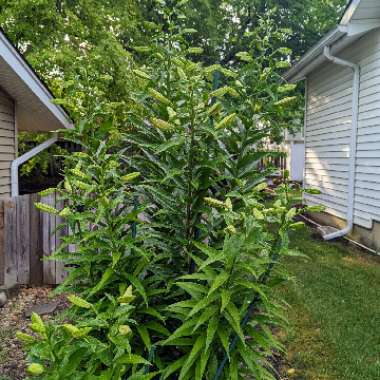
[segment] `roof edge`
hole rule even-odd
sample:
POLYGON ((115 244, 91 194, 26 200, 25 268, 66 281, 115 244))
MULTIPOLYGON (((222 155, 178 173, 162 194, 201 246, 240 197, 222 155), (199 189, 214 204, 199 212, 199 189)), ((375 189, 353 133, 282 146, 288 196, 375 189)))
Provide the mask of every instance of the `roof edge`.
POLYGON ((60 106, 53 103, 54 96, 40 78, 24 57, 13 44, 3 31, 4 30, 0 29, 0 50, 1 56, 20 78, 40 100, 45 106, 50 111, 63 127, 69 129, 73 127, 72 120, 65 110, 60 106))
POLYGON ((360 4, 361 0, 351 0, 347 5, 343 15, 340 21, 340 25, 348 25, 351 21, 354 14, 360 4))
POLYGON ((310 63, 320 55, 321 55, 325 46, 330 45, 336 42, 346 35, 346 32, 337 27, 331 31, 326 35, 316 44, 303 56, 299 62, 298 62, 284 74, 284 79, 288 81, 297 81, 303 79, 304 77, 302 73, 305 68, 307 68, 310 63))
POLYGON ((337 53, 354 42, 359 38, 372 30, 380 27, 380 20, 367 20, 366 22, 358 24, 350 22, 362 0, 351 0, 347 5, 343 16, 338 26, 326 35, 316 44, 295 64, 284 74, 284 79, 290 82, 296 82, 305 78, 305 76, 325 61, 323 54, 324 47, 333 45, 342 42, 339 47, 336 48, 334 52, 337 53))

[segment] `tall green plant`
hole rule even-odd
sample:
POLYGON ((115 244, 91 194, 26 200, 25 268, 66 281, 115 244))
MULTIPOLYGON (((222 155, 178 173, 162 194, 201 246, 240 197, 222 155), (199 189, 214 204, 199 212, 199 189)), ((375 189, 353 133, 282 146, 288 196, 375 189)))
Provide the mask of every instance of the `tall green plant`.
POLYGON ((160 0, 156 8, 169 26, 164 30, 151 23, 157 34, 149 46, 134 46, 135 51, 147 57, 130 72, 137 87, 131 93, 132 106, 126 110, 127 122, 121 128, 119 123, 105 122, 101 113, 67 133, 67 138, 83 146, 83 151, 68 157, 64 183, 57 190, 66 206, 60 211, 42 204, 37 207, 65 218, 71 232, 54 256, 69 265, 70 275, 61 289, 77 294, 69 297, 73 304, 66 324, 46 326, 35 315, 31 328, 38 336, 20 335, 30 347, 31 373, 42 379, 149 379, 243 379, 249 374, 261 379, 273 379, 268 359, 272 350, 281 348, 271 333, 271 327, 282 322, 277 302, 272 299, 268 280, 279 258, 288 252, 288 229, 299 227, 293 220, 298 211, 290 206, 288 183, 278 188, 272 206, 265 206, 263 176, 257 168, 258 161, 267 154, 261 147, 265 138, 271 135, 272 123, 285 118, 287 106, 293 99, 284 93, 293 89, 280 84, 265 86, 266 77, 275 75, 276 55, 256 66, 248 52, 240 52, 239 58, 244 64, 237 70, 216 65, 205 67, 193 60, 200 48, 189 45, 185 36, 195 31, 184 26, 186 1, 169 8, 160 0), (255 69, 262 71, 262 83, 252 87, 255 69))

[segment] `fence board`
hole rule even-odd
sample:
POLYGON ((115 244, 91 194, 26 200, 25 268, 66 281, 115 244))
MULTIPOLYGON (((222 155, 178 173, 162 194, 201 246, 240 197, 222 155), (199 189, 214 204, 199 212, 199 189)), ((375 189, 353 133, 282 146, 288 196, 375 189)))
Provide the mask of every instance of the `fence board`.
POLYGON ((4 260, 5 258, 4 283, 7 285, 12 285, 17 284, 17 278, 18 280, 17 272, 18 268, 17 263, 17 221, 16 202, 13 200, 4 200, 4 222, 5 226, 4 239, 4 260))
POLYGON ((49 285, 55 285, 61 283, 67 275, 63 264, 50 260, 43 260, 43 258, 51 256, 61 242, 62 236, 68 234, 68 227, 57 229, 60 224, 64 224, 64 220, 60 217, 39 211, 34 204, 39 201, 59 209, 63 206, 62 202, 57 202, 55 193, 41 199, 37 194, 29 194, 18 197, 0 200, 0 284, 11 286, 15 284, 34 285, 44 284, 49 285))
POLYGON ((42 247, 42 218, 41 214, 38 209, 33 205, 40 200, 38 194, 32 194, 30 197, 30 284, 35 285, 39 285, 43 284, 43 264, 42 260, 43 256, 42 247))
POLYGON ((30 211, 30 202, 28 196, 20 196, 16 198, 17 226, 16 225, 17 235, 17 268, 18 272, 17 281, 20 284, 29 284, 30 280, 30 211))
MULTIPOLYGON (((42 226, 43 234, 43 254, 44 258, 51 256, 51 254, 55 249, 55 236, 53 235, 55 231, 55 217, 47 213, 42 213, 43 222, 42 226)), ((44 284, 52 285, 55 284, 55 262, 50 260, 44 260, 43 265, 43 278, 44 284)), ((55 195, 51 194, 41 199, 41 202, 51 206, 55 207, 55 195)))
MULTIPOLYGON (((60 216, 56 216, 55 223, 56 221, 56 229, 57 229, 55 234, 56 242, 55 240, 56 248, 61 244, 61 238, 66 235, 67 235, 68 229, 66 225, 64 228, 57 228, 60 226, 64 223, 64 219, 60 216)), ((66 276, 66 271, 63 262, 56 262, 56 274, 55 272, 56 283, 62 283, 66 276)), ((56 208, 60 210, 63 209, 63 201, 59 200, 56 199, 56 208)))

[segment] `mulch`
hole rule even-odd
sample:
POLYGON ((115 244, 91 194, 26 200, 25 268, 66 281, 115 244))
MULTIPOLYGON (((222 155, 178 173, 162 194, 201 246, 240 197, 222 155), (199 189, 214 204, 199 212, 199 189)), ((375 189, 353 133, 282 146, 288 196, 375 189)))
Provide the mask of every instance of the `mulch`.
MULTIPOLYGON (((25 316, 25 312, 33 306, 54 301, 58 303, 57 312, 61 311, 67 307, 67 302, 65 296, 52 297, 52 288, 48 287, 41 287, 29 288, 25 287, 20 289, 18 295, 8 301, 4 307, 0 308, 0 380, 23 380, 25 376, 26 359, 24 350, 21 344, 14 335, 18 331, 28 332, 28 326, 31 319, 25 316)), ((41 318, 48 320, 54 317, 54 315, 46 315, 41 318)))

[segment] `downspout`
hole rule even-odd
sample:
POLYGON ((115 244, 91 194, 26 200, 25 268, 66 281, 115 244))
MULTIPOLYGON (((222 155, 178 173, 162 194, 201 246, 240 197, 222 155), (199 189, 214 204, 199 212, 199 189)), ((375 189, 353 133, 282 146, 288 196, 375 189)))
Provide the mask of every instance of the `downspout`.
POLYGON ((355 189, 356 167, 357 143, 359 108, 360 82, 360 67, 359 65, 334 56, 331 53, 331 46, 326 46, 324 49, 324 54, 327 59, 335 64, 351 68, 354 74, 353 79, 353 88, 352 111, 352 122, 349 158, 349 167, 348 190, 347 219, 347 224, 345 228, 323 236, 324 240, 329 241, 347 235, 352 231, 354 223, 354 207, 355 189))
POLYGON ((19 166, 29 160, 36 155, 49 147, 58 141, 58 133, 54 133, 52 137, 19 157, 12 161, 11 168, 11 189, 12 197, 15 197, 19 195, 19 189, 18 172, 19 166))

